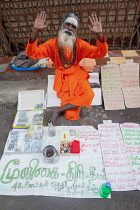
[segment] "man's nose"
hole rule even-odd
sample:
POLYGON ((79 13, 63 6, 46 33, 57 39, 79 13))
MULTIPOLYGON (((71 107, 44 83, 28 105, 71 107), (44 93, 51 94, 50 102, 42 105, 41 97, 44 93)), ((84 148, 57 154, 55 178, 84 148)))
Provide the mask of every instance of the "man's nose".
POLYGON ((73 31, 72 25, 70 25, 68 26, 69 30, 73 31))

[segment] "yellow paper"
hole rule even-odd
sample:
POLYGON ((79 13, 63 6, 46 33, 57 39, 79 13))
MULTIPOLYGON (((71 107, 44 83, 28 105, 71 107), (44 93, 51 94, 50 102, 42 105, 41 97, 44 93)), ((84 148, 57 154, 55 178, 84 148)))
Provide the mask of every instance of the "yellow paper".
POLYGON ((125 63, 126 59, 123 57, 110 57, 110 59, 112 62, 113 60, 115 64, 121 64, 125 63))
POLYGON ((134 50, 123 50, 121 51, 122 53, 125 57, 138 56, 137 52, 134 50))

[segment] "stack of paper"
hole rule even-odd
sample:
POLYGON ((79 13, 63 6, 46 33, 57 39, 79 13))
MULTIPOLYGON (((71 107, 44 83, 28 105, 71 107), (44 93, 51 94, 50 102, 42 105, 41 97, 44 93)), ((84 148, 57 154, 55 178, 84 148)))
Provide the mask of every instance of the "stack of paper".
POLYGON ((104 105, 106 110, 116 110, 125 109, 125 105, 128 108, 135 108, 140 107, 140 97, 139 76, 139 64, 137 63, 133 63, 133 60, 126 60, 126 63, 118 65, 116 64, 111 63, 111 62, 101 68, 102 83, 102 87, 104 100, 104 105))

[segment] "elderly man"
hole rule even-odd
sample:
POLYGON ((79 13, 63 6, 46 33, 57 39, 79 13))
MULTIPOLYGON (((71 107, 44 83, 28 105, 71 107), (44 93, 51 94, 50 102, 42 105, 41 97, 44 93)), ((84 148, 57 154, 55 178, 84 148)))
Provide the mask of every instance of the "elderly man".
POLYGON ((84 58, 101 58, 105 56, 108 50, 108 46, 105 38, 102 34, 102 28, 100 20, 98 20, 97 16, 92 14, 89 18, 90 22, 89 28, 91 32, 95 34, 97 38, 97 43, 98 47, 93 46, 82 40, 76 37, 77 31, 79 24, 79 19, 74 13, 70 13, 66 15, 63 19, 61 28, 58 34, 58 38, 51 39, 38 46, 38 39, 39 31, 46 28, 49 23, 45 24, 46 18, 45 12, 41 12, 41 13, 37 15, 31 35, 26 48, 26 54, 30 57, 34 59, 39 59, 47 57, 50 57, 54 63, 56 68, 55 73, 54 87, 53 88, 57 93, 57 97, 61 98, 61 103, 59 107, 55 109, 51 118, 52 123, 55 124, 57 118, 59 114, 63 112, 65 117, 70 120, 78 120, 80 117, 79 113, 82 105, 83 106, 90 108, 91 103, 94 96, 94 92, 92 90, 88 81, 89 77, 90 77, 86 70, 83 69, 78 63, 84 58))

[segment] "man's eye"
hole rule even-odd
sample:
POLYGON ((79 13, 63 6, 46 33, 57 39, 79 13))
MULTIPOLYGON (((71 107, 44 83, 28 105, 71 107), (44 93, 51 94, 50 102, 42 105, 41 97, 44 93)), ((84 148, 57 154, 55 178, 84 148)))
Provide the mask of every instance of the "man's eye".
POLYGON ((67 26, 70 26, 70 23, 66 23, 67 26))
POLYGON ((76 27, 76 26, 72 25, 72 27, 75 31, 76 27))

